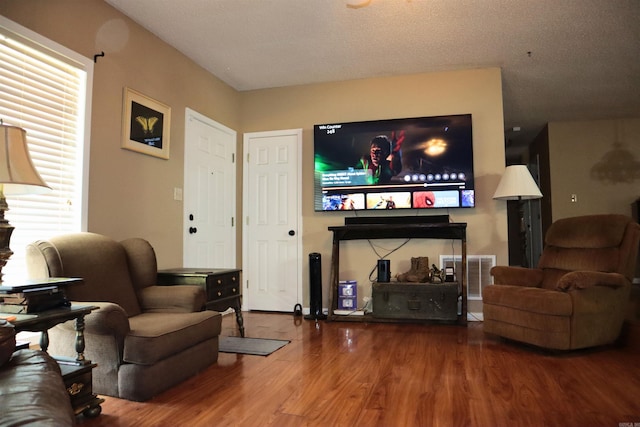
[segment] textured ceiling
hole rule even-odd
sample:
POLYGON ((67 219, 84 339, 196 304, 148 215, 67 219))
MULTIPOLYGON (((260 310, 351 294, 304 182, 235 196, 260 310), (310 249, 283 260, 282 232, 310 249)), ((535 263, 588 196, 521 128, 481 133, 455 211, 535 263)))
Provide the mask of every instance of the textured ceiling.
POLYGON ((640 0, 371 0, 365 7, 351 8, 342 0, 104 0, 239 91, 313 83, 438 71, 492 67, 500 67, 503 72, 503 95, 507 146, 513 150, 529 142, 549 121, 629 117, 640 117, 640 0), (521 127, 521 132, 512 132, 513 127, 521 127))

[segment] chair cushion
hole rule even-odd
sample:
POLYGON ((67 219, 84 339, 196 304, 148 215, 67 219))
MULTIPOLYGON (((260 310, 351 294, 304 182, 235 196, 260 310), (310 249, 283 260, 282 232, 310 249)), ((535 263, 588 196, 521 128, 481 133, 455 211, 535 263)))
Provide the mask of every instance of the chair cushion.
POLYGON ((495 305, 509 307, 518 310, 541 314, 563 316, 571 316, 573 312, 573 303, 570 295, 563 292, 538 288, 507 285, 491 285, 485 287, 483 291, 483 303, 489 305, 495 305))
POLYGON ((157 284, 157 263, 155 251, 148 241, 141 238, 131 238, 119 242, 125 250, 127 256, 130 273, 135 290, 138 291, 147 287, 157 284))
POLYGON ((128 363, 151 365, 172 355, 176 354, 201 342, 219 335, 221 331, 221 314, 212 310, 192 313, 143 313, 129 319, 131 329, 125 340, 123 360, 128 363))
POLYGON ((627 225, 630 220, 629 216, 610 214, 612 215, 589 215, 580 217, 566 218, 555 221, 548 230, 545 236, 545 240, 546 244, 565 248, 605 248, 618 247, 622 241, 627 225))
POLYGON ((613 272, 618 270, 620 261, 620 254, 618 248, 602 248, 598 249, 592 248, 563 248, 552 246, 547 246, 544 251, 540 259, 539 266, 543 269, 554 269, 568 271, 592 271, 613 272))
POLYGON ((166 313, 181 312, 195 312, 200 311, 205 307, 206 299, 206 292, 201 286, 193 285, 178 285, 174 286, 149 286, 143 289, 138 292, 139 300, 142 308, 144 312, 166 313))

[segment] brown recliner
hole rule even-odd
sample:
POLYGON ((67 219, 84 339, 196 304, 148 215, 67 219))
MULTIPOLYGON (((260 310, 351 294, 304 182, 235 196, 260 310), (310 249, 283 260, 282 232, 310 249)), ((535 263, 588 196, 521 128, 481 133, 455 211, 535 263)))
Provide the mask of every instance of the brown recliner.
MULTIPOLYGON (((221 314, 214 311, 202 311, 206 297, 200 286, 156 286, 157 270, 155 251, 145 239, 133 238, 118 242, 108 237, 92 233, 75 233, 32 243, 27 248, 27 262, 30 278, 59 277, 81 277, 84 284, 68 286, 65 291, 67 298, 74 303, 94 305, 100 307, 85 317, 85 356, 98 365, 93 371, 93 392, 130 400, 145 401, 211 365, 218 359, 218 339, 221 329, 221 314)), ((53 327, 49 332, 50 339, 49 354, 74 357, 75 339, 74 321, 53 327)))
POLYGON ((545 236, 545 246, 537 268, 530 269, 519 267, 495 266, 491 271, 495 284, 486 286, 483 291, 484 332, 549 349, 566 350, 585 348, 613 343, 620 334, 630 293, 640 239, 640 226, 628 216, 609 214, 605 215, 593 215, 562 219, 553 223, 545 236))

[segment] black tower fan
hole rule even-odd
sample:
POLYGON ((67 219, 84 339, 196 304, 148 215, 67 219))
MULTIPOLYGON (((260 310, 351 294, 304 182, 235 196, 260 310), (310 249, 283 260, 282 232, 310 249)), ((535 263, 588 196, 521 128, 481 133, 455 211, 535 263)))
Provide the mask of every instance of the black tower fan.
POLYGON ((323 320, 328 317, 322 312, 322 286, 321 263, 321 253, 310 253, 309 256, 310 284, 310 314, 305 316, 305 319, 312 320, 323 320))

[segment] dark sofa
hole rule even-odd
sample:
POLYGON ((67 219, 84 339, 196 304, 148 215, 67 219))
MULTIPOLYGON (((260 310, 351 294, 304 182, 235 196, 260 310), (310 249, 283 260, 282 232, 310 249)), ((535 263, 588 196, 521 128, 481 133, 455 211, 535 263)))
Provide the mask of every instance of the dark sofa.
POLYGON ((54 359, 43 351, 26 349, 15 351, 15 333, 12 326, 0 319, 0 426, 23 426, 52 427, 73 426, 75 422, 75 415, 57 363, 54 359))

